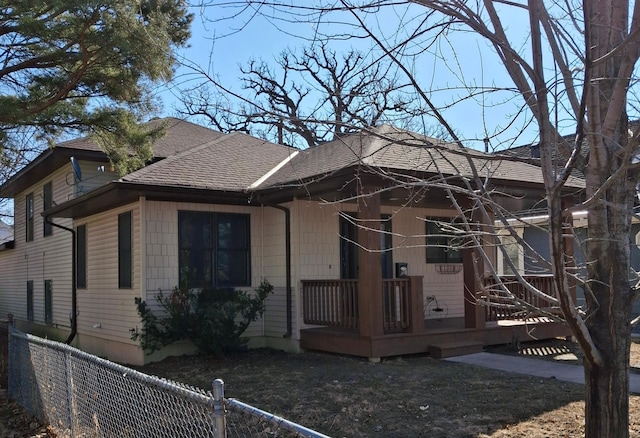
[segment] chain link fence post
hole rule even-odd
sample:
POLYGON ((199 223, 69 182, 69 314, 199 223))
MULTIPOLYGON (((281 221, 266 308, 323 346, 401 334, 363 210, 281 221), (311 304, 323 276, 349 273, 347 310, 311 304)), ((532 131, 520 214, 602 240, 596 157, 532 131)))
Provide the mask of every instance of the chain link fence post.
POLYGON ((75 420, 77 417, 76 405, 75 400, 75 390, 72 365, 72 360, 70 352, 66 351, 64 352, 65 364, 66 378, 67 388, 68 410, 68 426, 71 432, 71 436, 76 436, 75 420))
POLYGON ((143 373, 86 353, 64 344, 22 333, 10 326, 9 333, 9 395, 33 415, 51 426, 60 436, 107 437, 133 438, 143 436, 149 438, 184 437, 220 438, 277 436, 281 438, 328 438, 327 436, 237 400, 225 398, 223 379, 212 381, 213 391, 205 391, 194 387, 143 373))
POLYGON ((15 368, 17 360, 15 352, 17 347, 15 343, 14 337, 12 336, 12 332, 14 328, 11 314, 9 314, 7 330, 8 337, 7 354, 7 382, 8 396, 12 399, 15 395, 15 383, 17 379, 15 375, 15 368))
POLYGON ((215 430, 215 438, 227 438, 226 427, 226 416, 224 401, 224 383, 222 379, 215 379, 213 382, 213 415, 215 430))

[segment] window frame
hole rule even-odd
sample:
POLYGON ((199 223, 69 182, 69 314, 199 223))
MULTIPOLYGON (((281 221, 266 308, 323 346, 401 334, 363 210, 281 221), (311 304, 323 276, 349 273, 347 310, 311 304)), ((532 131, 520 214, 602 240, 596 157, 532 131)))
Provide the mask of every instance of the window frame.
POLYGON ((86 289, 87 287, 87 228, 86 224, 76 226, 76 288, 81 289, 86 289))
MULTIPOLYGON (((50 181, 43 185, 43 211, 45 211, 53 206, 53 193, 52 182, 50 181)), ((49 236, 53 234, 53 227, 51 223, 45 219, 43 221, 43 237, 49 236)))
POLYGON ((34 321, 34 284, 33 280, 28 280, 26 283, 26 287, 27 309, 27 321, 32 322, 34 321))
POLYGON ((30 242, 34 240, 34 218, 35 214, 34 209, 34 193, 32 192, 27 194, 25 198, 25 222, 26 242, 30 242))
POLYGON ((53 324, 53 304, 52 300, 53 290, 52 279, 44 280, 44 320, 45 324, 53 324))
POLYGON ((179 280, 180 284, 192 288, 212 287, 217 288, 245 287, 251 285, 251 214, 218 212, 178 210, 178 260, 179 280), (208 229, 204 228, 201 232, 192 232, 191 239, 200 239, 201 245, 195 245, 185 239, 189 230, 184 228, 188 225, 189 218, 196 223, 208 224, 208 229), (229 228, 234 232, 242 230, 242 238, 235 238, 230 242, 223 242, 221 226, 225 223, 229 224, 229 228), (241 271, 223 270, 223 261, 239 261, 243 264, 241 271), (190 274, 186 266, 198 266, 201 272, 190 274), (228 281, 223 280, 223 272, 228 272, 228 281), (194 257, 198 259, 198 263, 193 263, 194 257))
POLYGON ((132 255, 133 249, 132 240, 133 234, 132 230, 133 220, 133 215, 131 210, 118 215, 118 289, 131 289, 133 286, 133 260, 132 255))
POLYGON ((446 222, 455 223, 457 218, 445 217, 427 217, 425 221, 425 242, 426 246, 425 251, 425 259, 427 264, 459 264, 463 262, 462 250, 451 250, 452 246, 451 241, 460 237, 438 230, 438 233, 433 233, 432 227, 438 227, 437 222, 446 222))

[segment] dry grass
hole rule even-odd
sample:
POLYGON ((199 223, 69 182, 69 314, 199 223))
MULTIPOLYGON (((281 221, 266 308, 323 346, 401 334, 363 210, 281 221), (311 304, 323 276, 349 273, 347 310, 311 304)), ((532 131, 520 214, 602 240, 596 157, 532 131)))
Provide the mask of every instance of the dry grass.
MULTIPOLYGON (((373 364, 361 359, 315 353, 292 355, 262 349, 222 361, 201 357, 194 360, 175 358, 145 367, 144 371, 207 388, 215 377, 227 381, 226 394, 329 435, 337 437, 373 436, 396 437, 430 436, 435 437, 570 437, 583 435, 583 386, 575 384, 499 372, 471 366, 435 360, 427 356, 414 356, 384 360, 379 364, 373 364)), ((545 344, 525 344, 521 354, 553 360, 575 351, 573 346, 563 341, 545 344)), ((640 436, 640 397, 633 396, 631 402, 631 436, 640 436)), ((634 345, 634 358, 640 358, 640 345, 634 345)))
MULTIPOLYGON (((143 367, 142 371, 208 389, 214 378, 222 378, 226 383, 226 396, 235 398, 334 437, 571 437, 583 435, 583 386, 579 385, 501 372, 433 359, 425 355, 387 359, 376 365, 361 359, 318 353, 293 355, 271 350, 253 350, 221 360, 203 356, 173 358, 143 367)), ((550 344, 524 344, 520 352, 502 351, 511 354, 533 355, 548 360, 578 361, 572 345, 558 341, 550 344)), ((44 431, 27 420, 10 423, 15 437, 37 436, 44 431)), ((640 437, 640 397, 632 396, 631 401, 631 437, 640 437)), ((633 345, 632 365, 640 366, 640 345, 633 345)), ((7 423, 6 409, 0 409, 0 422, 7 423)), ((26 419, 12 411, 14 419, 26 419)))

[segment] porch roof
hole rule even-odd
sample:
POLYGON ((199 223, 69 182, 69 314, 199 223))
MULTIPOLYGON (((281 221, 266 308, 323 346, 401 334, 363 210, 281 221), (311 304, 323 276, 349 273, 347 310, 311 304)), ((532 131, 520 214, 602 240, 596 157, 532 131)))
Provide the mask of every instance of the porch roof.
MULTIPOLYGON (((357 166, 381 169, 393 169, 398 171, 425 174, 469 177, 473 175, 469 158, 481 177, 490 174, 492 180, 509 185, 540 185, 544 183, 540 167, 533 164, 525 163, 514 157, 490 155, 473 149, 462 148, 458 145, 386 125, 359 133, 351 135, 314 147, 302 151, 280 170, 264 181, 261 188, 294 186, 330 177, 346 168, 357 166)), ((567 182, 567 187, 580 189, 584 187, 584 181, 578 178, 570 177, 567 182)))

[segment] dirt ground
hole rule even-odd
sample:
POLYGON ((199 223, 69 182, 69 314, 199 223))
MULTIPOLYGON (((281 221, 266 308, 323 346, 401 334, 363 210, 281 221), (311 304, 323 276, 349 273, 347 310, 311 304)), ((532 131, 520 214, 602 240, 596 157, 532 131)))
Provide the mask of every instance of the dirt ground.
MULTIPOLYGON (((296 355, 270 350, 253 350, 221 359, 200 356, 172 358, 140 368, 141 371, 207 389, 216 377, 225 380, 225 394, 333 437, 574 437, 583 435, 583 386, 551 380, 504 373, 471 366, 436 360, 424 355, 391 358, 374 365, 363 359, 311 352, 296 355)), ((56 436, 26 415, 14 404, 6 403, 6 391, 0 391, 0 437, 51 437, 56 436)), ((495 348, 494 352, 537 357, 547 360, 561 360, 568 363, 578 363, 575 345, 559 340, 552 342, 524 343, 518 351, 506 346, 495 348)), ((640 397, 632 396, 631 401, 631 437, 640 437, 640 397)), ((635 372, 640 372, 640 344, 633 344, 631 364, 635 372)))

